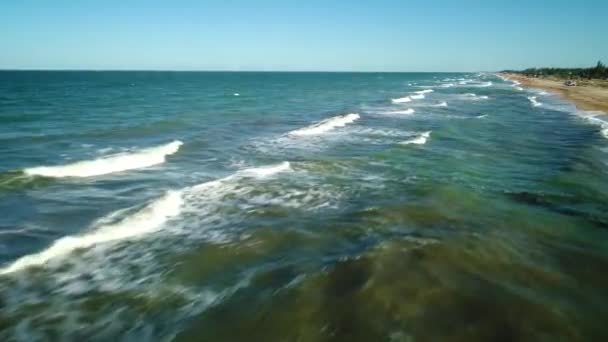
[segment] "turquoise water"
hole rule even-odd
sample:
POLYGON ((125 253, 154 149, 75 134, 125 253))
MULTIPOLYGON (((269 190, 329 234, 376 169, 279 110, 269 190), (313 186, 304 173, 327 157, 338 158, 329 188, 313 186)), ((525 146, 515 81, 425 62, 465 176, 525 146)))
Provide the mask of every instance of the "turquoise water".
POLYGON ((599 113, 583 112, 553 96, 534 89, 522 89, 491 74, 376 73, 6 72, 0 72, 0 339, 5 340, 48 340, 359 341, 605 340, 608 305, 608 124, 599 113))

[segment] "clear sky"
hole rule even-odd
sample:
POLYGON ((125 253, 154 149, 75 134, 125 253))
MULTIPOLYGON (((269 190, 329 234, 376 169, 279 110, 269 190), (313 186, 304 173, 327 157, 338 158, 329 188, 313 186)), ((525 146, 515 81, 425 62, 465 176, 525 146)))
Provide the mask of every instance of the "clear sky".
POLYGON ((0 69, 105 69, 186 70, 416 71, 471 71, 540 66, 585 66, 594 64, 600 59, 608 63, 608 0, 421 0, 415 1, 397 0, 166 0, 0 0, 0 69))

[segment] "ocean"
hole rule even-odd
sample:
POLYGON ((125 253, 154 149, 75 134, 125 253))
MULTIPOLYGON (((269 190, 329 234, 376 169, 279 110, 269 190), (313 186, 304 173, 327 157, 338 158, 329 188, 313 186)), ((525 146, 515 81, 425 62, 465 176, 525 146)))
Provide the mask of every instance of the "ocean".
POLYGON ((490 73, 324 73, 1 71, 0 82, 0 341, 86 340, 91 341, 414 341, 606 340, 608 334, 603 326, 608 315, 608 123, 598 113, 581 111, 553 95, 525 88, 490 73))

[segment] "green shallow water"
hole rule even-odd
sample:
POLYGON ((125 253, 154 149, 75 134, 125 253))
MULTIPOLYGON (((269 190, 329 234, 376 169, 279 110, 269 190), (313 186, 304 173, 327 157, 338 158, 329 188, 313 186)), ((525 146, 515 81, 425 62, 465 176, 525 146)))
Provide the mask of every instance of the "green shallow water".
POLYGON ((559 99, 532 89, 518 91, 509 83, 489 74, 414 74, 50 72, 3 72, 0 81, 0 155, 5 162, 0 166, 0 337, 4 340, 261 341, 596 341, 607 339, 603 323, 608 317, 608 152, 607 125, 597 113, 581 112, 559 99), (390 102, 426 89, 425 97, 400 104, 390 102), (89 161, 112 161, 93 165, 96 175, 85 178, 89 161), (174 140, 184 142, 174 151, 165 147, 174 140), (350 121, 337 116, 356 112, 360 116, 350 121), (43 176, 34 174, 39 166, 50 167, 43 176), (528 97, 535 96, 542 105, 534 107, 528 97))

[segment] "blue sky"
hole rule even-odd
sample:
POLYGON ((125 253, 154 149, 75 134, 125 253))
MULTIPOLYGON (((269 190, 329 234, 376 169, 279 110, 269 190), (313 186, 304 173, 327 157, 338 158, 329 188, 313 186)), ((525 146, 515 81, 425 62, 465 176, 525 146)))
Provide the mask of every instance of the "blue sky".
POLYGON ((207 70, 392 71, 471 71, 538 66, 588 66, 601 59, 608 63, 608 1, 598 0, 512 0, 508 1, 452 0, 409 1, 405 0, 306 0, 204 0, 200 1, 76 0, 1 0, 0 5, 0 69, 96 69, 207 70))

